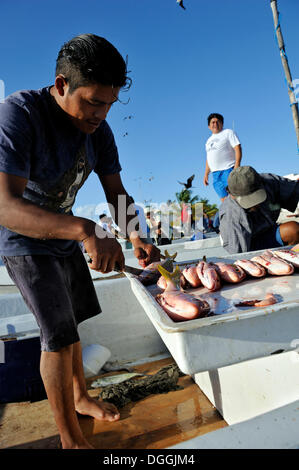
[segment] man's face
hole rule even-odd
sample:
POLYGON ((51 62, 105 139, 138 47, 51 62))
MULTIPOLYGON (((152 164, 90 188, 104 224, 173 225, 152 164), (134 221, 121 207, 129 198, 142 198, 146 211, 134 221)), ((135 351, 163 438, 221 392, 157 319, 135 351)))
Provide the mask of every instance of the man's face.
POLYGON ((58 103, 61 107, 68 115, 73 125, 81 131, 87 134, 93 134, 106 117, 113 103, 117 101, 118 96, 120 89, 119 87, 115 88, 98 84, 91 84, 87 86, 78 87, 71 95, 69 92, 69 85, 65 84, 63 88, 64 92, 62 96, 60 95, 58 103))
POLYGON ((216 134, 222 131, 223 127, 223 123, 217 118, 215 117, 211 119, 208 128, 209 126, 209 128, 213 134, 216 134))

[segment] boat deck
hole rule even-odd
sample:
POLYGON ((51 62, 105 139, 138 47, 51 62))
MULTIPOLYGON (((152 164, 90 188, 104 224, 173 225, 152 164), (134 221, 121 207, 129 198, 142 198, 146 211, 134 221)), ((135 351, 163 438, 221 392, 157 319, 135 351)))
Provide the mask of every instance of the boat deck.
MULTIPOLYGON (((137 402, 126 404, 120 411, 120 420, 112 423, 96 421, 92 418, 80 416, 79 421, 84 434, 89 442, 97 449, 164 449, 184 441, 227 426, 225 422, 217 410, 194 382, 190 376, 179 377, 178 384, 183 389, 162 394, 153 394, 137 402)), ((31 449, 56 449, 60 447, 60 441, 55 423, 47 399, 33 403, 29 402, 0 404, 0 448, 31 449)), ((144 363, 134 366, 134 371, 149 374, 153 374, 166 365, 173 363, 173 359, 169 357, 158 361, 144 363)), ((95 398, 100 391, 89 386, 95 378, 87 379, 88 393, 95 398)), ((116 374, 112 372, 108 375, 116 374)))

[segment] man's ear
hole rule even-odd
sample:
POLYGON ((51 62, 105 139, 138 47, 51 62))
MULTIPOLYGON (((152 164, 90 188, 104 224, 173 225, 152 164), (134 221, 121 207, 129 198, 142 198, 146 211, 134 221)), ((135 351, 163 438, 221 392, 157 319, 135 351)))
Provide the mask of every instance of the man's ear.
POLYGON ((60 74, 56 76, 55 83, 55 87, 57 91, 60 96, 64 96, 66 91, 66 87, 68 86, 67 81, 67 79, 62 75, 60 74))

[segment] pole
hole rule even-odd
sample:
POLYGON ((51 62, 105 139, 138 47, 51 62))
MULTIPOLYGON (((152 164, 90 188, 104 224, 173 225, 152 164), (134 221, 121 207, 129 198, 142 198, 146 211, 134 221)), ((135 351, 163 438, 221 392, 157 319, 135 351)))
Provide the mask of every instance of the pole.
POLYGON ((286 53, 285 51, 285 47, 280 25, 279 22, 279 13, 277 9, 277 0, 270 0, 270 3, 273 15, 275 30, 279 48, 282 63, 288 87, 288 92, 291 105, 294 124, 297 140, 297 147, 299 153, 299 121, 298 104, 295 97, 291 74, 286 53))

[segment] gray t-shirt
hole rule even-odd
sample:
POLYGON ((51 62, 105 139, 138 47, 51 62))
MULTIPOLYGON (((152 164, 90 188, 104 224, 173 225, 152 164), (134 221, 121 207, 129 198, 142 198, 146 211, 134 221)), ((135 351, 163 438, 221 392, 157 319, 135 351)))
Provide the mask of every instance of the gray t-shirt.
POLYGON ((268 230, 275 227, 281 208, 294 212, 297 206, 299 198, 299 182, 295 181, 273 174, 264 173, 260 175, 262 179, 263 185, 267 193, 267 198, 263 203, 258 206, 257 210, 253 212, 243 209, 235 200, 228 196, 221 205, 219 210, 220 232, 224 248, 230 253, 239 253, 251 251, 255 239, 268 230))
MULTIPOLYGON (((72 207, 75 201, 76 194, 91 172, 95 171, 99 176, 103 175, 119 173, 121 169, 118 153, 113 134, 107 122, 103 121, 97 130, 92 134, 83 133, 72 125, 67 115, 56 103, 50 92, 50 86, 37 90, 26 90, 17 92, 6 98, 4 102, 0 104, 0 171, 6 173, 26 178, 28 182, 23 197, 40 206, 55 212, 72 215, 72 207)), ((59 256, 71 255, 74 250, 77 242, 69 240, 43 240, 27 237, 13 232, 0 225, 0 255, 6 256, 36 254, 53 254, 59 256)))

